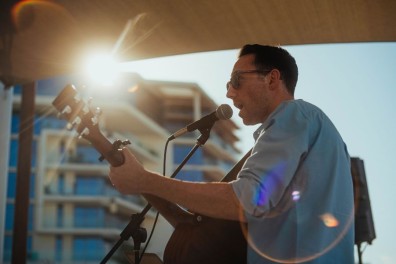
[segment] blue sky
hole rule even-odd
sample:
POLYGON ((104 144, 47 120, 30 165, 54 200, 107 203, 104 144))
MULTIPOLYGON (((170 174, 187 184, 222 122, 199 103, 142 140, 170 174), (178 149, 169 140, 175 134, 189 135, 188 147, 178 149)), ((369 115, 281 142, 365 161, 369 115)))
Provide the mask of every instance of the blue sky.
MULTIPOLYGON (((369 245, 365 249, 363 256, 364 263, 389 264, 396 262, 396 250, 394 238, 396 231, 394 222, 396 218, 395 194, 396 180, 396 169, 392 168, 396 149, 396 124, 394 115, 396 114, 396 49, 396 43, 358 43, 352 44, 285 46, 288 51, 296 58, 300 73, 295 96, 318 106, 331 118, 346 142, 351 156, 361 158, 364 162, 377 238, 369 245)), ((144 78, 149 79, 194 82, 199 85, 219 104, 226 103, 232 105, 231 101, 225 97, 225 86, 237 56, 238 50, 212 52, 184 55, 128 63, 128 68, 132 71, 140 73, 144 78)), ((232 119, 243 127, 238 135, 244 140, 240 147, 245 150, 249 149, 253 142, 251 134, 256 127, 244 127, 235 113, 232 119)))

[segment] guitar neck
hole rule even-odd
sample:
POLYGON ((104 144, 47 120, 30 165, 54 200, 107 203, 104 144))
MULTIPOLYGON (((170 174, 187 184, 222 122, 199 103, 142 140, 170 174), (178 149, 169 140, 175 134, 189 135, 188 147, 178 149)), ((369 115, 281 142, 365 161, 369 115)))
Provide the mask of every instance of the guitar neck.
POLYGON ((225 175, 221 181, 222 182, 229 182, 233 180, 235 180, 236 177, 239 172, 244 164, 246 160, 250 155, 251 154, 251 150, 249 150, 244 156, 241 160, 239 160, 237 164, 234 165, 232 169, 228 172, 226 176, 225 175))
POLYGON ((86 135, 82 137, 86 138, 93 146, 102 156, 105 159, 114 167, 116 167, 121 166, 124 162, 124 158, 123 154, 119 148, 120 144, 112 143, 101 133, 95 133, 94 136, 89 135, 89 139, 88 140, 86 135))

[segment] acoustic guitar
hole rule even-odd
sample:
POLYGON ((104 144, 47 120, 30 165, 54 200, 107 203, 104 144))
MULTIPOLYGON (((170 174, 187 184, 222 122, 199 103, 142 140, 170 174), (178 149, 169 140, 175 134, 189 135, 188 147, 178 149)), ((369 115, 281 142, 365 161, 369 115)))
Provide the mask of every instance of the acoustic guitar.
MULTIPOLYGON (((246 240, 243 234, 240 222, 213 218, 200 215, 188 213, 193 218, 189 221, 184 221, 176 226, 174 231, 167 244, 164 254, 164 264, 219 264, 223 263, 232 264, 241 264, 246 263, 247 255, 247 245, 246 240)), ((59 117, 68 121, 71 127, 77 131, 80 137, 89 141, 92 145, 101 155, 101 159, 106 159, 113 167, 120 166, 124 163, 124 157, 120 149, 125 142, 118 141, 111 143, 101 132, 98 126, 99 120, 99 111, 93 113, 87 103, 82 99, 73 85, 67 85, 52 102, 53 105, 59 113, 59 117)), ((234 180, 250 153, 249 151, 231 170, 221 181, 227 182, 234 180)))

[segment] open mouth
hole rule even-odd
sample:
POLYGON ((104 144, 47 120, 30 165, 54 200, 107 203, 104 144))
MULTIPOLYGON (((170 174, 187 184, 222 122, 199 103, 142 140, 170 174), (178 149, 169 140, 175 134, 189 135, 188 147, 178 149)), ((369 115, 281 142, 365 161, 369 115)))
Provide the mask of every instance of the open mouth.
POLYGON ((244 106, 240 103, 235 103, 234 106, 239 109, 241 110, 243 107, 244 106))

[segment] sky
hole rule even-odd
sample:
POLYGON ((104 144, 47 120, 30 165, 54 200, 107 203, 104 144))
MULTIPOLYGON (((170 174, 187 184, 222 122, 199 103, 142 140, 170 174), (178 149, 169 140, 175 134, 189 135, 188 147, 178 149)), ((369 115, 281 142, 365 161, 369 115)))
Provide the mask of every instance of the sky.
MULTIPOLYGON (((396 195, 396 170, 392 168, 394 153, 396 149, 396 124, 394 116, 396 109, 396 43, 356 43, 354 44, 339 44, 288 46, 284 46, 296 59, 299 69, 299 79, 296 89, 295 98, 302 99, 318 106, 329 116, 339 131, 348 147, 349 152, 352 157, 358 157, 364 161, 370 199, 376 234, 376 238, 371 245, 363 245, 363 263, 388 264, 396 263, 396 247, 394 238, 396 234, 396 208, 394 194, 396 195)), ((146 79, 152 80, 192 82, 197 84, 218 104, 226 103, 232 106, 232 101, 225 97, 226 90, 225 85, 228 80, 234 64, 237 58, 238 50, 199 53, 130 62, 126 66, 132 72, 136 72, 146 79)), ((240 125, 241 129, 238 134, 242 140, 239 146, 244 153, 253 145, 252 133, 257 126, 249 127, 243 126, 237 115, 237 109, 233 108, 234 112, 233 120, 240 125)))

